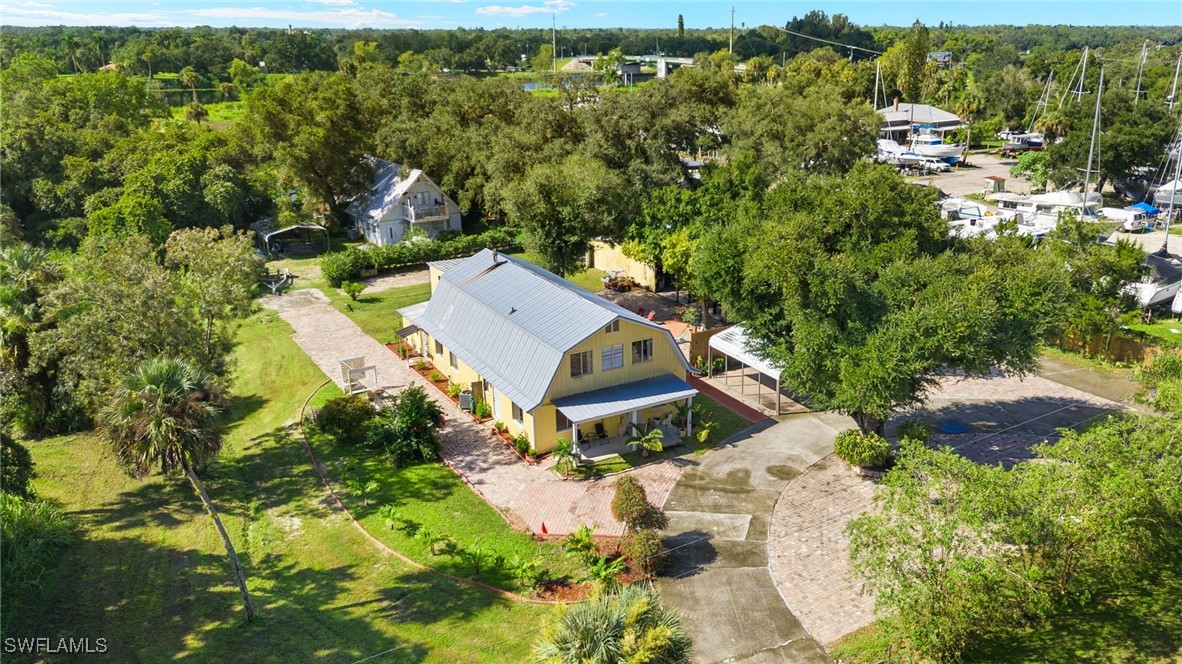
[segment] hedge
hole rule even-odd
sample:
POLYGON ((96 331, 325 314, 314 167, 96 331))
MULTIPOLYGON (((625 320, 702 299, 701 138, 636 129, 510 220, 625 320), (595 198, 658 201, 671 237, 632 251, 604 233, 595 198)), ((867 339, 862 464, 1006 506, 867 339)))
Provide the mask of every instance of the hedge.
POLYGON ((514 250, 518 249, 515 234, 504 228, 495 228, 478 235, 463 235, 446 239, 417 241, 385 246, 364 245, 325 255, 320 261, 322 273, 332 287, 339 287, 344 281, 357 279, 363 269, 387 270, 418 265, 431 261, 469 256, 485 248, 504 250, 514 250))

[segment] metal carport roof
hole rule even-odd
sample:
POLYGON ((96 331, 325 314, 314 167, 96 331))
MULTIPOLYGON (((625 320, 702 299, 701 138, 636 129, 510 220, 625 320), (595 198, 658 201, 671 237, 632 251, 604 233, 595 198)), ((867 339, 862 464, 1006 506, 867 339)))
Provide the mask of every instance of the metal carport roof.
POLYGON ((761 373, 775 379, 779 380, 781 371, 768 361, 754 354, 748 350, 748 339, 744 328, 736 325, 711 337, 708 343, 709 347, 746 365, 755 368, 761 373))
POLYGON ((630 383, 573 395, 554 400, 554 405, 572 422, 584 422, 629 412, 694 396, 699 392, 683 380, 672 374, 660 376, 630 383))

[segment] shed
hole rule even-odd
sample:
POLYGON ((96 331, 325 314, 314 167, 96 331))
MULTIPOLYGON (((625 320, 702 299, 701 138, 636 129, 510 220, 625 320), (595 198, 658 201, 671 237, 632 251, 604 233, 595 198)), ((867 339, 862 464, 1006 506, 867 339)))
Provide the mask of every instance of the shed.
POLYGON ((251 224, 251 229, 254 231, 260 242, 260 249, 267 254, 273 253, 273 248, 282 250, 284 244, 276 244, 289 241, 294 238, 305 239, 316 233, 323 233, 325 251, 329 250, 330 244, 327 228, 312 222, 299 221, 285 225, 279 223, 275 217, 270 217, 251 224))

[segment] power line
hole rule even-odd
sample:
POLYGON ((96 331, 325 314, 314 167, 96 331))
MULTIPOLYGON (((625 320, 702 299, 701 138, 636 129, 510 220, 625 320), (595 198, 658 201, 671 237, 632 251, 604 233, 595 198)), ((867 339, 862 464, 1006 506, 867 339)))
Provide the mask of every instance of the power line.
POLYGON ((778 30, 792 35, 849 49, 862 51, 877 55, 883 55, 883 53, 873 50, 821 38, 797 32, 776 26, 771 26, 778 30))

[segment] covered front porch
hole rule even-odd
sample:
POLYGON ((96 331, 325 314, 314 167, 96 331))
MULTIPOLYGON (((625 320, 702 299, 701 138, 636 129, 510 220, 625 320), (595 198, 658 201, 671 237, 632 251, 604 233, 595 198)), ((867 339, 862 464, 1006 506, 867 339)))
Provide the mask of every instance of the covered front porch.
POLYGON ((657 429, 662 432, 662 443, 665 448, 679 444, 681 440, 675 421, 681 404, 684 408, 686 436, 692 433, 692 399, 698 392, 682 379, 671 374, 561 398, 554 401, 557 410, 571 422, 571 439, 575 445, 575 450, 583 459, 594 460, 631 451, 634 447, 627 442, 637 428, 646 431, 657 429))

